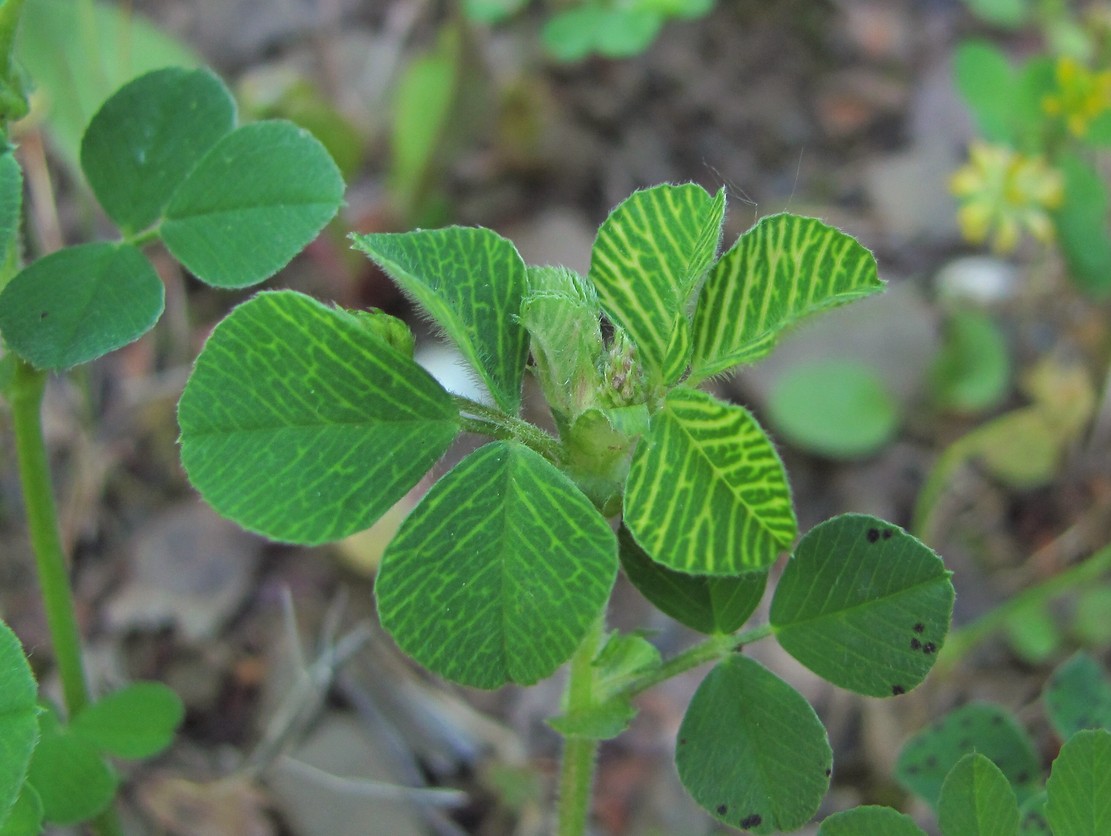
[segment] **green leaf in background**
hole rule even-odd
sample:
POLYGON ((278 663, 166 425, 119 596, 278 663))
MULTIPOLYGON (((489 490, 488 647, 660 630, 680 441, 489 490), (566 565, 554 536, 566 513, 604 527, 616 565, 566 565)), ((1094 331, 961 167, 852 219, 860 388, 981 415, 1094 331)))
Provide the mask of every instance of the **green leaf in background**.
POLYGON ((1045 98, 1057 91, 1056 70, 1056 61, 1051 55, 1035 55, 1022 65, 1017 75, 1016 88, 1012 101, 1012 119, 1013 145, 1019 150, 1029 155, 1046 154, 1051 131, 1047 130, 1047 116, 1044 106, 1045 98))
POLYGON ((1013 410, 982 425, 959 442, 968 452, 969 456, 975 458, 997 478, 1008 485, 1018 489, 1029 489, 1049 484, 1054 478, 1063 452, 1061 436, 1047 412, 1036 405, 1013 410))
POLYGON ((536 453, 518 443, 493 442, 472 453, 435 484, 406 519, 384 555, 375 586, 381 623, 404 651, 428 669, 457 683, 493 689, 509 682, 529 685, 553 673, 575 650, 607 602, 617 571, 615 536, 605 520, 565 475, 536 453))
POLYGON ((515 14, 527 5, 528 0, 463 0, 463 11, 468 19, 477 23, 488 24, 494 24, 507 19, 515 14))
POLYGON ((1011 367, 1006 339, 992 318, 980 311, 966 309, 950 312, 945 319, 942 346, 932 365, 930 379, 933 396, 942 408, 963 413, 976 413, 995 407, 1007 393, 1010 385, 1011 367))
POLYGON ((628 57, 643 51, 656 37, 663 23, 663 17, 655 12, 639 8, 613 8, 597 2, 587 2, 552 15, 542 28, 541 39, 546 49, 556 58, 563 61, 577 61, 594 52, 612 58, 628 57))
POLYGON ((1101 729, 1078 732, 1065 743, 1053 764, 1046 788, 1048 797, 1047 816, 1055 836, 1105 836, 1111 832, 1111 732, 1101 729))
POLYGON ((1043 695, 1048 717, 1054 729, 1062 740, 1066 740, 1079 731, 1087 729, 1105 728, 1111 730, 1111 683, 1100 665, 1088 653, 1078 652, 1055 670, 1046 685, 1043 695))
POLYGON ((107 808, 115 796, 118 783, 117 776, 104 760, 93 744, 74 734, 60 722, 48 709, 39 715, 41 737, 33 755, 27 779, 41 800, 45 821, 60 825, 71 825, 92 818, 107 808))
POLYGON ((716 0, 639 0, 638 5, 643 8, 671 17, 682 19, 694 19, 708 14, 714 7, 716 0))
POLYGON ((1018 28, 1028 21, 1033 10, 1033 4, 1028 0, 966 0, 967 5, 972 12, 982 19, 990 23, 1011 28, 1018 28))
POLYGON ((1091 144, 1105 147, 1111 145, 1111 111, 1107 111, 1094 118, 1088 127, 1087 133, 1085 135, 1085 140, 1091 144))
POLYGON ((820 523, 802 538, 784 571, 772 600, 770 620, 780 645, 797 660, 827 680, 855 692, 880 697, 902 694, 917 686, 932 668, 949 627, 955 594, 943 562, 931 549, 898 527, 871 516, 847 514, 820 523))
POLYGON ((795 540, 797 526, 785 471, 772 443, 749 412, 742 407, 726 404, 703 392, 687 389, 671 390, 636 449, 630 469, 624 503, 624 522, 639 544, 657 563, 684 573, 706 575, 738 575, 767 568, 795 540))
POLYGON ((971 753, 962 757, 948 774, 942 786, 938 804, 939 825, 945 836, 1013 836, 1019 828, 1019 809, 1014 791, 998 766, 982 754, 971 753))
POLYGON ((135 341, 155 325, 164 307, 164 286, 151 265, 137 249, 127 244, 97 243, 64 248, 34 262, 13 278, 0 295, 0 330, 9 347, 39 369, 61 370, 87 362, 135 341))
POLYGON ((1101 647, 1111 644, 1111 619, 1107 619, 1107 613, 1111 612, 1111 586, 1102 584, 1089 586, 1076 591, 1076 601, 1072 624, 1072 631, 1079 643, 1086 646, 1101 647))
POLYGON ((426 208, 430 196, 435 193, 434 178, 437 160, 445 141, 448 125, 457 106, 462 80, 462 42, 459 30, 446 24, 441 30, 439 41, 432 50, 413 59, 399 79, 393 98, 393 113, 391 137, 392 164, 389 171, 388 186, 392 201, 399 216, 403 218, 419 219, 426 208))
POLYGON ((977 702, 968 704, 950 712, 939 721, 908 740, 899 754, 895 774, 899 783, 936 807, 945 777, 963 756, 975 751, 989 758, 998 766, 1010 782, 1021 804, 1040 789, 1040 762, 1031 740, 1009 712, 997 705, 977 702))
POLYGON ((715 577, 687 574, 669 569, 652 560, 640 547, 626 528, 622 526, 618 536, 620 561, 627 577, 639 591, 661 611, 690 628, 706 634, 728 634, 739 630, 755 610, 763 594, 768 572, 750 572, 738 577, 715 577))
POLYGON ((1064 176, 1065 201, 1053 216, 1058 239, 1070 276, 1080 289, 1094 296, 1105 297, 1111 289, 1111 234, 1108 223, 1109 197, 1102 178, 1091 166, 1077 158, 1065 156, 1057 163, 1064 176))
POLYGON ((152 681, 133 684, 103 697, 85 708, 70 724, 71 733, 85 739, 99 750, 121 758, 134 759, 150 757, 168 747, 184 716, 184 709, 181 699, 167 686, 152 681))
POLYGON ((528 285, 527 268, 513 244, 490 230, 481 228, 450 227, 445 229, 352 236, 355 248, 367 254, 446 332, 486 384, 496 404, 514 416, 520 409, 522 380, 528 352, 528 333, 518 319, 528 285))
POLYGON ((856 360, 840 359, 822 359, 799 364, 787 370, 774 381, 767 400, 767 416, 775 432, 788 442, 802 449, 833 458, 860 458, 876 452, 893 439, 899 424, 898 406, 879 376, 869 365, 856 360))
POLYGON ((829 786, 833 755, 825 730, 810 704, 794 689, 753 660, 737 654, 719 663, 706 677, 691 700, 679 730, 676 763, 681 782, 697 803, 722 822, 758 834, 795 830, 809 820, 817 810, 829 786))
POLYGON ((31 670, 18 639, 6 624, 0 623, 0 822, 2 822, 20 794, 39 733, 37 698, 37 687, 31 670))
POLYGON ((725 208, 724 188, 713 197, 695 183, 680 186, 662 185, 637 192, 618 205, 600 227, 592 250, 589 276, 610 319, 630 335, 653 383, 672 384, 686 368, 690 342, 688 317, 693 299, 718 251, 725 208))
POLYGON ((926 836, 925 831, 918 827, 910 817, 888 807, 866 805, 843 811, 829 816, 820 823, 817 836, 926 836))
POLYGON ((700 295, 694 320, 691 384, 768 354, 781 331, 806 316, 877 292, 883 288, 873 255, 850 236, 815 219, 786 214, 765 217, 736 241, 734 245, 712 268, 700 295))
POLYGON ((42 833, 44 812, 42 800, 38 794, 29 783, 24 783, 22 791, 15 803, 8 812, 7 818, 0 821, 0 836, 29 836, 42 833))
POLYGON ((283 267, 314 238, 334 216, 342 201, 344 184, 335 165, 322 145, 310 133, 287 122, 271 121, 242 126, 228 134, 213 145, 178 188, 166 209, 159 235, 172 254, 196 276, 210 285, 227 288, 245 287, 265 280, 283 267))
POLYGON ((22 196, 23 182, 21 169, 10 149, 0 154, 0 265, 4 265, 10 253, 22 220, 22 196))
POLYGON ((235 309, 213 332, 200 355, 178 405, 183 465, 192 483, 218 512, 249 529, 279 540, 312 544, 335 540, 368 527, 402 497, 441 456, 458 432, 458 415, 449 396, 430 375, 365 328, 357 317, 291 291, 263 292, 235 309))
POLYGON ((168 68, 149 73, 125 85, 101 106, 85 131, 81 146, 81 167, 100 204, 124 233, 136 233, 157 221, 174 192, 208 150, 235 126, 235 103, 221 80, 206 70, 168 68))
POLYGON ((966 40, 959 44, 954 54, 953 70, 958 90, 969 107, 984 139, 990 142, 1013 143, 1015 138, 1014 121, 1015 99, 1018 85, 1016 73, 1006 55, 991 43, 979 40, 966 40))
POLYGON ((188 48, 171 38, 128 7, 105 3, 75 3, 70 0, 26 0, 17 38, 17 59, 34 80, 37 91, 47 107, 49 132, 54 146, 77 172, 81 137, 92 116, 107 98, 127 81, 149 71, 170 66, 195 67, 201 62, 188 48))
POLYGON ((1020 821, 1019 832, 1020 836, 1052 836, 1052 831, 1049 824, 1046 812, 1047 795, 1044 790, 1024 800, 1020 808, 1020 821))
POLYGON ((1054 615, 1044 603, 1038 602, 1008 614, 1004 624, 1004 631, 1012 649, 1018 657, 1029 664, 1035 665, 1044 663, 1057 654, 1064 638, 1054 615))

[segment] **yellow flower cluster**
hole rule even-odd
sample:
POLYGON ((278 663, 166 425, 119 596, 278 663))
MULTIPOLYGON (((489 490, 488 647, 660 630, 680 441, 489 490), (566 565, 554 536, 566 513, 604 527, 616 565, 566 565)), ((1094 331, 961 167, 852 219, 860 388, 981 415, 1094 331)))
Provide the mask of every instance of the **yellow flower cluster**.
POLYGON ((1042 107, 1047 114, 1062 118, 1071 134, 1080 139, 1085 136, 1092 121, 1111 109, 1111 70, 1096 72, 1090 70, 1071 57, 1061 57, 1056 64, 1056 92, 1043 98, 1042 107))
POLYGON ((1063 199, 1063 184, 1060 172, 1048 166, 1043 158, 1023 155, 1005 146, 976 142, 970 146, 970 161, 951 176, 950 189, 960 200, 957 219, 964 237, 974 243, 983 243, 991 237, 994 251, 1006 252, 1014 249, 1024 229, 1044 243, 1052 239, 1053 227, 1049 212, 1059 206, 1063 199))

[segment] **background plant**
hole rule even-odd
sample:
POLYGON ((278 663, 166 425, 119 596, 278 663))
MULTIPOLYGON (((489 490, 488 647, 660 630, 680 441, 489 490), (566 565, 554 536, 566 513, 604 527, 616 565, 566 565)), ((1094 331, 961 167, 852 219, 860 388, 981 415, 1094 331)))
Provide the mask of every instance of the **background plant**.
POLYGON ((972 111, 981 138, 972 144, 969 164, 955 174, 951 186, 961 202, 958 218, 965 236, 976 243, 991 240, 995 250, 1011 251, 1025 232, 1043 241, 1057 240, 1071 277, 1078 287, 1091 295, 1104 296, 1111 281, 1111 236, 1107 233, 1108 197, 1106 182, 1099 164, 1100 150, 1111 144, 1111 42, 1106 14, 1097 5, 1080 17, 1066 3, 998 2, 970 2, 970 7, 995 23, 1016 27, 1037 21, 1044 34, 1048 49, 1016 66, 1001 50, 984 40, 970 40, 959 45, 953 63, 959 90, 972 111))
MULTIPOLYGON (((714 0, 579 0, 552 9, 543 25, 541 39, 547 51, 561 61, 576 61, 593 54, 614 58, 628 57, 642 52, 650 46, 668 20, 698 18, 710 12, 714 6, 714 0)), ((500 23, 521 12, 528 4, 528 0, 464 0, 463 7, 466 16, 473 21, 486 24, 500 23)))
POLYGON ((0 667, 11 746, 5 745, 0 770, 0 821, 6 833, 36 832, 43 823, 72 824, 96 817, 101 833, 119 829, 110 808, 119 779, 104 757, 143 758, 166 748, 183 716, 181 701, 167 687, 141 682, 93 699, 87 681, 50 482, 40 411, 48 375, 86 363, 137 339, 156 325, 164 306, 163 284, 140 249, 159 240, 192 274, 217 287, 242 287, 264 280, 287 263, 335 215, 344 187, 335 166, 318 141, 288 122, 272 121, 237 127, 231 94, 215 76, 204 70, 162 69, 130 82, 102 105, 80 139, 79 163, 101 207, 121 231, 121 240, 69 246, 22 266, 21 203, 23 178, 5 137, 9 122, 27 113, 23 76, 13 69, 12 46, 21 4, 7 3, 0 14, 0 66, 6 67, 0 190, 3 274, 0 278, 0 333, 4 338, 5 396, 10 406, 29 530, 64 698, 64 711, 42 698, 36 707, 36 686, 15 637, 3 626, 0 667))
MULTIPOLYGON (((1108 763, 1111 759, 1111 683, 1093 657, 1081 651, 1057 667, 1047 681, 1040 699, 1059 749, 1052 763, 1048 780, 1042 779, 1042 760, 1035 745, 1013 713, 994 703, 971 702, 952 710, 906 742, 898 758, 896 776, 900 784, 930 805, 935 813, 942 836, 960 836, 985 832, 1026 836, 1037 834, 1097 834, 1111 826, 1111 809, 1107 807, 1108 763)), ((916 836, 926 833, 910 817, 883 806, 864 806, 832 815, 823 821, 818 832, 824 836, 876 833, 916 836)))

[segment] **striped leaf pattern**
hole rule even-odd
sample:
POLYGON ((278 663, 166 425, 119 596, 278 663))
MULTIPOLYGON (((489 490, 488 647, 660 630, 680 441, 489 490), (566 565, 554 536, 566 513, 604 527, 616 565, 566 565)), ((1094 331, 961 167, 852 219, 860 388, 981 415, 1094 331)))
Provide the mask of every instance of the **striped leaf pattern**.
POLYGON ((492 442, 470 455, 437 482, 407 518, 384 555, 375 587, 381 623, 402 649, 427 668, 457 683, 493 689, 509 682, 531 684, 551 674, 570 657, 607 602, 617 571, 617 541, 608 524, 569 479, 535 452, 515 442, 492 442))
POLYGON ((703 392, 678 388, 669 393, 633 456, 624 503, 624 522, 649 557, 671 569, 690 574, 729 576, 764 569, 774 562, 780 551, 790 546, 798 530, 784 468, 772 444, 751 414, 742 407, 725 404, 703 392))
POLYGON ((518 319, 528 283, 526 266, 512 243, 488 229, 453 227, 444 229, 351 236, 355 247, 367 254, 446 332, 484 381, 498 407, 515 416, 520 407, 522 381, 528 349, 528 334, 518 319))
POLYGON ((593 247, 589 277, 597 289, 607 315, 630 334, 653 383, 674 383, 685 369, 689 358, 688 314, 692 299, 717 254, 725 208, 724 189, 714 197, 695 184, 663 185, 636 192, 614 209, 599 230, 593 247))
POLYGON ((531 351, 537 378, 558 422, 565 422, 593 404, 603 384, 599 367, 604 348, 601 327, 601 308, 593 287, 581 276, 565 268, 548 266, 534 267, 528 267, 529 291, 522 303, 520 320, 531 336, 531 351))
POLYGON ((851 237, 816 219, 780 213, 763 219, 741 237, 710 271, 698 300, 694 321, 690 384, 695 383, 741 363, 751 362, 769 353, 780 331, 807 315, 869 295, 882 289, 873 255, 851 237))
POLYGON ((178 405, 183 464, 193 485, 218 512, 249 529, 278 540, 309 544, 335 540, 369 526, 409 490, 446 450, 458 431, 458 416, 450 397, 433 378, 362 325, 355 316, 291 291, 262 293, 235 309, 214 331, 200 354, 178 405))

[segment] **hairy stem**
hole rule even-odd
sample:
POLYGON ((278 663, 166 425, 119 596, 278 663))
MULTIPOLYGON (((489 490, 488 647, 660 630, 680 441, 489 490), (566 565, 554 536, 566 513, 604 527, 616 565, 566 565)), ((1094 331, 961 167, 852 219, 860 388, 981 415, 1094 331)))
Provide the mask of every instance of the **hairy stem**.
MULTIPOLYGON (((586 832, 592 794, 594 768, 598 745, 598 740, 575 736, 567 736, 564 741, 560 777, 557 810, 559 836, 583 836, 586 832)), ((567 714, 572 715, 578 710, 588 709, 594 701, 593 686, 594 673, 592 664, 604 631, 603 619, 599 619, 571 659, 564 707, 567 714)))
POLYGON ((690 647, 670 659, 658 668, 631 682, 622 692, 625 696, 632 697, 651 687, 708 662, 716 661, 750 643, 770 635, 772 631, 771 625, 766 625, 737 634, 716 635, 690 647))
POLYGON ((486 435, 494 438, 519 441, 554 463, 560 463, 564 457, 564 451, 558 440, 548 433, 528 422, 497 409, 477 402, 463 396, 454 395, 453 400, 461 415, 463 428, 467 431, 486 435))

